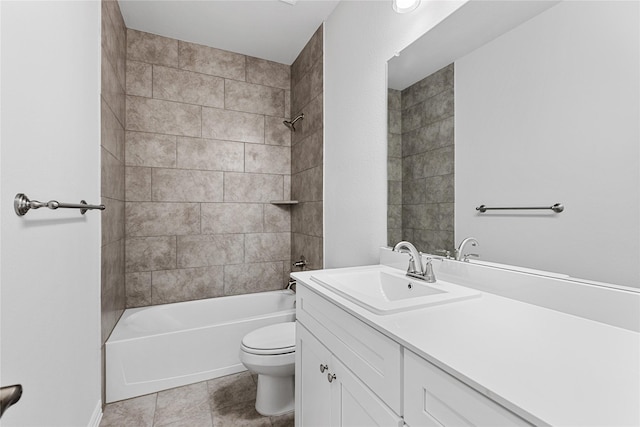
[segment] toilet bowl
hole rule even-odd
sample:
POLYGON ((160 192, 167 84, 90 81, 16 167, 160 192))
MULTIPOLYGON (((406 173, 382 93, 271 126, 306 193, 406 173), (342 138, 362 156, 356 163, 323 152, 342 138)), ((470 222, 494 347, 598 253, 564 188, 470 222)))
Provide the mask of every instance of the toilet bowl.
POLYGON ((255 405, 257 412, 265 416, 280 415, 292 411, 294 407, 295 341, 295 322, 284 322, 263 327, 250 332, 242 339, 240 353, 240 360, 249 371, 258 374, 257 392, 255 405))

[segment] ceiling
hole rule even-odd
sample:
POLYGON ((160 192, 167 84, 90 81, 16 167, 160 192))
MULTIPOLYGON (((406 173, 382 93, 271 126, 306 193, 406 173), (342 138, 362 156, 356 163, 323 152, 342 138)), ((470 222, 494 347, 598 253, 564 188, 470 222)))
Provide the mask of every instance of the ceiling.
POLYGON ((338 0, 226 0, 118 0, 127 27, 133 29, 190 42, 201 44, 273 61, 290 65, 295 59, 317 29, 338 5, 338 0))

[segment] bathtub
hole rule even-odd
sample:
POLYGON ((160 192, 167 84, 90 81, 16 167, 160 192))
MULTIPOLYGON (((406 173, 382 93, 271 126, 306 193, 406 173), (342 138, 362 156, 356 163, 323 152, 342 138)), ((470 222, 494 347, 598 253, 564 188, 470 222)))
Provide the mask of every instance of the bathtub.
POLYGON ((215 298, 125 310, 105 345, 106 399, 108 403, 239 372, 246 369, 239 360, 240 343, 245 334, 260 327, 276 323, 295 320, 295 294, 289 290, 275 291, 215 298))

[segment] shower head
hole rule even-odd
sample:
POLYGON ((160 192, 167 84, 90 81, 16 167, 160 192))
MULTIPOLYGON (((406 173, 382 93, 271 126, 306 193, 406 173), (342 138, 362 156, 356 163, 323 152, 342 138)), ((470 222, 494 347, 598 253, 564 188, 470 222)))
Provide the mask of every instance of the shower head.
POLYGON ((283 120, 283 124, 288 127, 291 131, 295 132, 296 131, 295 126, 294 126, 296 122, 304 118, 304 113, 300 113, 300 114, 290 121, 285 120, 284 122, 283 120))

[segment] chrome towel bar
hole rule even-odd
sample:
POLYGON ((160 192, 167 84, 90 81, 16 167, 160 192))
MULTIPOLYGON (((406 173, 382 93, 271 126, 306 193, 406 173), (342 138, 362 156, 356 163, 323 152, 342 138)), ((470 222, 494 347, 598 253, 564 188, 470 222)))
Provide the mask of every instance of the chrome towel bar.
POLYGON ((63 203, 53 200, 46 202, 42 202, 35 200, 30 200, 24 193, 18 193, 14 199, 14 210, 18 216, 23 216, 31 209, 38 209, 42 207, 46 207, 53 210, 60 208, 80 209, 81 214, 85 214, 87 210, 91 210, 95 209, 104 210, 106 205, 89 205, 83 199, 79 204, 63 203))
POLYGON ((558 214, 564 210, 564 206, 560 203, 557 203, 552 206, 548 207, 489 207, 482 205, 475 209, 481 213, 487 212, 485 211, 489 210, 551 210, 558 214))

